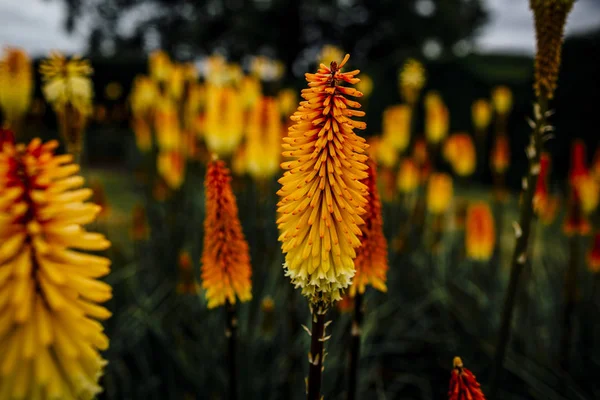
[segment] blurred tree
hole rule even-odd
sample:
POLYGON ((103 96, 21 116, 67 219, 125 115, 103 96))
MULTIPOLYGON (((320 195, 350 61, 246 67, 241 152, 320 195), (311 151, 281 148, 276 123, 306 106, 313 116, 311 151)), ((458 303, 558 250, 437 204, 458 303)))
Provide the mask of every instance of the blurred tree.
POLYGON ((166 49, 177 58, 187 59, 219 49, 226 50, 233 59, 246 54, 264 53, 281 59, 293 68, 295 75, 301 74, 323 44, 333 43, 352 53, 354 62, 361 63, 366 60, 398 65, 408 56, 419 56, 424 52, 433 57, 451 55, 454 50, 469 48, 471 38, 487 17, 481 0, 267 0, 63 0, 68 10, 65 28, 72 32, 78 24, 88 24, 91 28, 89 47, 90 55, 121 56, 141 56, 149 50, 160 47, 166 49))

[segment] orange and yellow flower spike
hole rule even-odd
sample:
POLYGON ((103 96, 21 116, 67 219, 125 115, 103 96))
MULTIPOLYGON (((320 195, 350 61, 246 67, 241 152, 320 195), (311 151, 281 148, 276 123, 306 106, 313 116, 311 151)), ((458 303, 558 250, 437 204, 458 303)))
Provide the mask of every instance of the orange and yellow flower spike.
POLYGON ((489 126, 491 121, 492 113, 492 108, 488 100, 484 99, 477 99, 472 105, 471 112, 472 110, 472 120, 476 131, 481 133, 485 133, 489 126))
POLYGON ((425 130, 427 141, 432 144, 438 144, 447 136, 449 127, 449 111, 439 95, 434 93, 428 95, 426 99, 425 114, 426 112, 425 121, 425 130))
POLYGON ((388 265, 387 243, 383 233, 383 223, 381 207, 381 203, 377 189, 376 168, 374 161, 370 159, 368 162, 368 177, 361 181, 368 189, 367 203, 365 207, 366 212, 362 217, 365 222, 361 227, 362 234, 361 241, 361 246, 356 250, 357 255, 354 261, 356 272, 353 283, 350 288, 350 295, 354 297, 357 293, 364 294, 367 285, 371 285, 376 289, 383 292, 387 291, 386 285, 388 265))
POLYGON ((31 103, 33 92, 33 77, 31 61, 26 52, 20 49, 14 48, 6 48, 3 55, 0 59, 0 107, 3 113, 5 126, 14 130, 20 128, 19 126, 31 103))
POLYGON ((494 219, 490 207, 485 203, 481 202, 470 205, 467 210, 465 242, 466 254, 470 259, 481 261, 486 261, 490 259, 494 251, 496 240, 494 219))
POLYGON ((383 139, 385 143, 397 151, 402 152, 406 150, 410 142, 411 112, 411 108, 406 105, 395 105, 384 110, 382 123, 383 139))
POLYGON ((434 173, 429 177, 429 181, 427 189, 427 204, 429 212, 433 214, 444 214, 449 209, 453 196, 453 182, 450 175, 443 173, 434 173))
POLYGON ((420 172, 414 160, 407 158, 400 163, 400 167, 397 178, 398 189, 399 189, 401 193, 405 193, 406 194, 415 192, 418 188, 420 184, 420 172))
POLYGON ((112 297, 112 287, 98 279, 110 272, 110 262, 107 258, 78 251, 95 251, 107 249, 111 244, 102 234, 86 232, 83 226, 94 221, 101 208, 85 201, 92 196, 92 191, 81 187, 84 181, 78 174, 79 166, 72 163, 73 155, 56 155, 57 141, 43 143, 36 138, 27 145, 16 145, 5 130, 0 135, 0 288, 2 307, 0 311, 0 352, 3 356, 0 365, 0 392, 2 399, 91 399, 102 390, 98 382, 106 362, 99 354, 110 345, 100 321, 110 317, 111 313, 100 305, 112 297))
POLYGON ((455 173, 459 176, 465 177, 472 175, 476 167, 476 151, 471 136, 465 133, 458 133, 450 136, 444 143, 443 153, 445 158, 451 165, 455 173))
POLYGON ((492 91, 492 101, 495 112, 501 117, 505 118, 512 109, 513 99, 512 93, 510 89, 506 86, 496 86, 492 91))
POLYGON ((271 178, 280 170, 281 150, 281 133, 282 127, 276 100, 271 97, 261 97, 255 104, 248 120, 246 145, 244 154, 246 166, 245 170, 252 178, 263 181, 271 178))
POLYGON ((293 159, 280 165, 286 171, 279 181, 283 187, 277 192, 281 199, 277 206, 280 217, 277 221, 286 261, 284 267, 293 284, 300 288, 313 304, 321 303, 327 305, 341 299, 341 292, 349 286, 355 273, 354 261, 361 233, 359 225, 364 223, 361 216, 365 211, 367 187, 360 181, 368 176, 365 151, 367 147, 365 140, 354 133, 354 128, 365 129, 366 123, 353 120, 353 116, 363 117, 365 112, 354 110, 361 104, 344 96, 360 97, 363 93, 342 84, 357 84, 359 71, 341 72, 349 58, 347 54, 341 63, 332 62, 329 68, 322 63, 316 74, 306 74, 309 88, 302 90, 303 100, 291 119, 295 122, 284 139, 282 155, 293 159))
POLYGON ((221 86, 210 84, 207 87, 207 97, 205 127, 205 139, 208 149, 221 157, 231 156, 241 142, 243 138, 243 125, 244 121, 243 104, 243 100, 238 90, 231 86, 221 86))
POLYGON ((231 179, 229 171, 222 160, 214 160, 209 163, 206 175, 205 185, 206 191, 206 215, 204 223, 204 240, 202 258, 202 286, 205 290, 209 308, 236 303, 236 298, 241 302, 251 301, 251 270, 249 248, 243 233, 238 214, 236 199, 231 188, 231 179))

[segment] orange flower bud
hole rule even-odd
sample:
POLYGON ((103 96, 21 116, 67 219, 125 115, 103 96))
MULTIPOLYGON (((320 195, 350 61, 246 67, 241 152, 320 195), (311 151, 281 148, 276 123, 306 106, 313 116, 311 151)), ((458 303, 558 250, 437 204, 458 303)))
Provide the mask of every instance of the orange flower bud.
POLYGON ((467 256, 472 259, 482 261, 486 261, 490 259, 494 251, 496 241, 495 232, 495 225, 493 216, 489 206, 485 203, 482 202, 473 204, 468 207, 467 214, 465 242, 467 256))

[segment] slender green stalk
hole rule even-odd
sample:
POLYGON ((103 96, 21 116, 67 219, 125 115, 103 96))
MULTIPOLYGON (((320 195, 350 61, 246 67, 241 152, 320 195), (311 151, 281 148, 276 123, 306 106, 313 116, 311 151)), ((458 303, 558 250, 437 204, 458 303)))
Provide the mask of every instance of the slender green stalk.
POLYGON ((227 339, 228 347, 228 358, 227 356, 228 363, 229 385, 229 400, 237 400, 238 396, 237 373, 236 346, 237 329, 238 323, 236 314, 235 305, 230 303, 228 300, 225 306, 226 312, 226 324, 225 335, 227 339))
POLYGON ((323 363, 325 335, 325 319, 327 310, 321 306, 316 306, 312 312, 312 319, 311 342, 310 351, 308 356, 309 362, 308 387, 307 390, 307 400, 321 400, 321 395, 320 394, 321 390, 323 363))
POLYGON ((510 333, 519 282, 522 272, 529 260, 528 249, 528 244, 534 212, 533 207, 533 199, 540 170, 540 158, 545 134, 549 129, 546 122, 548 117, 547 98, 540 97, 538 103, 534 105, 534 113, 533 130, 527 150, 529 161, 529 168, 527 176, 524 180, 524 190, 520 211, 519 222, 515 224, 516 244, 512 258, 510 276, 501 318, 492 373, 489 396, 493 400, 496 396, 499 379, 510 337, 510 333))
POLYGON ((349 362, 348 389, 347 400, 354 400, 357 398, 358 378, 358 368, 360 356, 360 347, 362 328, 362 323, 364 314, 363 305, 363 295, 357 293, 354 299, 354 313, 351 328, 350 358, 349 362))

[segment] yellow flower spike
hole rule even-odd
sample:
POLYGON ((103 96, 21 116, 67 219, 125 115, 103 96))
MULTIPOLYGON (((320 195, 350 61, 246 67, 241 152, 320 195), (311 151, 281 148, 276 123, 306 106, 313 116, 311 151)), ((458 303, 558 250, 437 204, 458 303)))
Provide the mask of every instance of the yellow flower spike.
POLYGON ((368 189, 367 203, 365 207, 366 212, 362 217, 365 222, 361 227, 361 245, 357 250, 357 255, 355 261, 356 273, 354 277, 353 283, 350 288, 350 296, 354 297, 357 293, 364 294, 367 285, 371 285, 376 289, 383 292, 388 291, 386 286, 388 265, 387 243, 383 233, 382 207, 376 183, 376 166, 372 159, 368 161, 368 177, 362 180, 362 183, 366 185, 368 189))
POLYGON ((449 209, 453 196, 453 183, 450 175, 443 173, 432 173, 429 179, 427 190, 427 204, 429 212, 433 214, 444 214, 449 209))
POLYGON ((363 97, 368 98, 371 94, 373 90, 373 82, 370 76, 367 75, 363 73, 361 76, 360 80, 361 81, 356 84, 356 89, 363 93, 363 97))
POLYGON ((400 167, 397 179, 398 188, 400 192, 405 194, 412 193, 419 187, 420 181, 420 173, 417 164, 411 159, 405 159, 400 163, 400 167))
POLYGON ((57 113, 60 131, 67 145, 67 150, 77 158, 81 151, 83 143, 83 134, 87 121, 93 110, 92 105, 93 89, 90 77, 93 71, 88 60, 83 60, 77 57, 67 60, 61 53, 53 52, 48 59, 43 60, 39 67, 43 82, 42 90, 47 101, 57 113))
POLYGON ((129 100, 132 112, 136 116, 145 116, 151 112, 155 106, 160 94, 159 89, 155 82, 147 76, 139 75, 134 80, 132 89, 129 100))
POLYGON ((170 69, 169 74, 167 81, 167 91, 170 97, 176 101, 180 101, 183 97, 186 79, 186 71, 183 65, 173 64, 170 69))
POLYGON ((175 190, 180 188, 184 181, 186 164, 185 158, 181 151, 174 149, 166 150, 159 152, 157 159, 157 169, 159 174, 165 181, 170 188, 175 190))
POLYGON ((149 56, 149 65, 150 75, 154 81, 159 83, 164 82, 168 80, 171 74, 172 63, 170 58, 166 52, 162 50, 157 50, 152 52, 149 56))
POLYGON ((363 94, 351 87, 341 85, 358 83, 358 70, 341 72, 349 58, 347 54, 339 65, 334 60, 329 67, 322 65, 315 74, 305 74, 309 87, 302 90, 303 100, 291 118, 295 123, 289 130, 283 145, 283 157, 290 157, 292 161, 282 163, 281 167, 286 171, 279 182, 282 186, 278 193, 280 200, 278 206, 279 218, 277 222, 286 262, 284 267, 294 286, 299 287, 312 304, 322 304, 326 306, 341 299, 341 292, 350 285, 355 272, 354 261, 361 233, 359 225, 363 223, 361 216, 365 211, 367 188, 361 181, 367 177, 366 141, 354 133, 354 128, 365 129, 366 123, 353 120, 353 116, 364 117, 364 112, 356 110, 361 104, 345 96, 359 97, 363 94))
POLYGON ((379 165, 389 169, 395 166, 398 160, 398 152, 395 147, 384 138, 380 136, 370 136, 367 142, 369 146, 369 154, 376 162, 379 165))
POLYGON ((265 180, 271 178, 280 170, 281 140, 281 121, 277 107, 277 103, 275 99, 271 97, 265 97, 257 101, 250 114, 247 125, 247 136, 245 156, 246 170, 250 176, 257 180, 265 180))
POLYGON ((297 96, 296 92, 292 89, 282 89, 278 94, 278 102, 279 106, 278 107, 280 111, 282 116, 287 119, 292 115, 295 110, 297 102, 297 96))
POLYGON ((410 106, 414 105, 417 101, 421 91, 426 82, 425 70, 422 64, 418 61, 414 59, 407 59, 399 74, 399 84, 402 97, 410 106))
POLYGON ((449 127, 449 112, 446 106, 438 95, 436 94, 427 98, 426 102, 425 131, 427 141, 433 144, 438 144, 447 136, 449 127))
POLYGON ((244 76, 241 81, 241 93, 244 103, 244 108, 251 108, 260 100, 261 96, 262 89, 261 84, 259 79, 254 76, 244 76))
POLYGON ((492 109, 490 104, 488 100, 484 99, 479 99, 474 102, 473 103, 471 108, 473 125, 478 132, 485 132, 488 128, 490 124, 492 115, 492 109))
POLYGON ((239 145, 243 137, 243 100, 240 93, 235 88, 228 86, 223 87, 210 84, 207 87, 207 98, 205 128, 205 139, 208 149, 221 157, 226 157, 232 154, 239 145))
POLYGON ((204 85, 199 83, 194 82, 189 84, 188 89, 188 95, 184 107, 184 126, 185 130, 193 132, 200 138, 203 137, 202 113, 206 103, 206 89, 204 85))
POLYGON ((154 115, 154 125, 156 132, 156 137, 158 146, 161 151, 170 151, 179 149, 181 142, 181 130, 178 112, 176 104, 172 99, 165 97, 157 100, 157 103, 154 115))
POLYGON ((93 399, 102 389, 98 384, 105 362, 98 353, 108 347, 108 341, 98 320, 110 318, 110 312, 98 304, 111 298, 111 287, 96 279, 109 273, 110 261, 103 257, 80 252, 77 250, 103 250, 111 245, 102 235, 85 232, 81 225, 93 222, 100 211, 99 206, 84 202, 93 194, 88 190, 80 189, 84 179, 77 176, 78 166, 72 163, 72 155, 58 156, 53 153, 59 144, 55 141, 43 143, 37 138, 27 145, 15 145, 5 132, 0 132, 0 263, 0 292, 5 300, 0 311, 0 353, 4 355, 0 363, 0 393, 2 399, 93 399))
POLYGON ((492 100, 495 111, 501 116, 506 116, 510 112, 512 108, 513 98, 511 90, 506 86, 496 86, 492 91, 492 100))
POLYGON ((395 105, 384 110, 383 117, 383 121, 382 125, 384 142, 391 145, 396 150, 400 152, 405 151, 409 144, 410 140, 411 114, 411 108, 405 105, 395 105))
POLYGON ((0 103, 6 126, 13 129, 18 129, 23 118, 30 106, 33 92, 33 77, 31 61, 26 52, 20 49, 14 48, 6 48, 0 60, 0 103))
POLYGON ((136 144, 139 150, 143 152, 149 152, 152 147, 152 134, 151 127, 145 119, 141 117, 132 117, 132 128, 134 132, 135 136, 136 144))
POLYGON ((486 203, 480 202, 469 206, 467 210, 466 227, 465 240, 466 254, 469 258, 480 261, 486 261, 490 259, 493 254, 496 242, 495 231, 495 225, 493 216, 490 207, 486 203))
POLYGON ((226 301, 233 305, 237 300, 244 302, 251 300, 251 270, 249 248, 243 233, 238 214, 236 199, 231 188, 231 176, 223 161, 219 160, 214 160, 209 163, 205 180, 206 194, 206 215, 204 223, 205 231, 202 258, 202 286, 205 290, 209 308, 225 305, 226 301))

